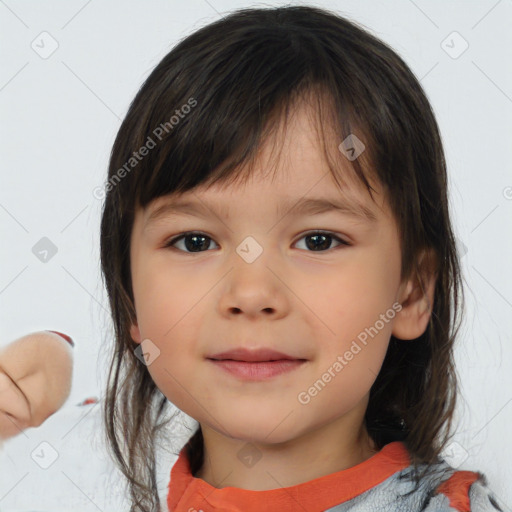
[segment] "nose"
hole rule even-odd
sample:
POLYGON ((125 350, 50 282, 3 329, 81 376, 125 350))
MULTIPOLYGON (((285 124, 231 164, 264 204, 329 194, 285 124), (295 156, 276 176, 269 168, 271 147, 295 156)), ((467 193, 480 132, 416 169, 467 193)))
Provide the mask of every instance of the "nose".
POLYGON ((289 290, 277 273, 276 269, 269 266, 266 258, 261 257, 250 264, 240 258, 236 261, 226 278, 219 303, 220 313, 225 316, 243 315, 253 319, 260 317, 278 319, 287 315, 290 309, 289 290))

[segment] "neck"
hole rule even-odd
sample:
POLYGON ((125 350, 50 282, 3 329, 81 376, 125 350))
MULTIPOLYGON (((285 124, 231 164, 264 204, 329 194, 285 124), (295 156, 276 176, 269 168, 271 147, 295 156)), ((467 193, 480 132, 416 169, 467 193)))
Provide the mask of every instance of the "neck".
POLYGON ((361 421, 358 428, 353 429, 354 418, 343 417, 325 426, 294 439, 280 443, 270 444, 229 438, 202 424, 204 444, 204 463, 195 476, 202 479, 216 488, 231 487, 250 490, 267 490, 297 485, 336 472, 352 467, 363 462, 377 453, 375 445, 361 421))

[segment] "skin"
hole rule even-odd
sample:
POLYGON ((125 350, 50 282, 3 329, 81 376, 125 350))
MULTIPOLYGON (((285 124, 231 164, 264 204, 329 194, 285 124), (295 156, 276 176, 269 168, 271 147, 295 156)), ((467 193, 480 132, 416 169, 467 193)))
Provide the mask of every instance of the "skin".
POLYGON ((136 317, 130 332, 137 344, 149 339, 155 357, 147 368, 164 396, 202 425, 206 462, 195 476, 218 488, 230 486, 252 490, 265 490, 295 485, 357 465, 377 453, 363 423, 371 387, 380 370, 392 334, 405 341, 422 335, 428 324, 436 278, 424 276, 424 296, 416 279, 401 280, 400 236, 386 199, 375 182, 375 204, 362 186, 345 176, 346 187, 341 191, 331 177, 305 106, 299 106, 290 120, 274 181, 263 172, 269 166, 269 148, 265 144, 257 160, 254 174, 246 184, 197 188, 179 197, 216 205, 210 215, 168 215, 146 225, 150 214, 171 197, 163 197, 136 211, 130 250, 136 317), (299 369, 262 381, 243 381, 223 371, 207 360, 207 356, 237 347, 267 347, 307 360, 299 369), (275 212, 284 199, 295 201, 303 197, 356 198, 373 211, 378 219, 373 223, 336 212, 300 216, 275 212), (403 308, 306 406, 298 401, 298 395, 309 388, 349 349, 353 340, 398 301, 403 308), (202 252, 188 252, 183 239, 171 247, 164 247, 168 240, 189 229, 208 235, 202 252), (317 230, 329 231, 352 244, 346 247, 333 239, 329 248, 318 250, 308 248, 305 235, 317 230), (264 251, 253 263, 247 263, 235 250, 248 235, 254 238, 264 251), (249 442, 261 458, 249 468, 236 455, 249 442))
POLYGON ((0 440, 9 438, 19 434, 26 428, 39 426, 63 405, 70 393, 73 361, 73 350, 67 341, 57 334, 45 331, 39 331, 24 336, 10 343, 0 351, 0 440))

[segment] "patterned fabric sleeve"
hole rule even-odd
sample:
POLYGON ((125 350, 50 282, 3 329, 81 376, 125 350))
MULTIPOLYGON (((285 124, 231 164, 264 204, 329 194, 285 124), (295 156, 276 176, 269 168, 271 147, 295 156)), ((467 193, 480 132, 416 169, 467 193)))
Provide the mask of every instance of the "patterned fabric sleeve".
POLYGON ((485 475, 479 472, 463 471, 455 471, 452 476, 441 484, 436 491, 438 496, 444 498, 445 503, 449 504, 450 510, 454 510, 458 512, 510 512, 504 510, 498 503, 497 499, 489 488, 485 475))
POLYGON ((489 488, 484 475, 483 478, 475 482, 470 488, 469 492, 470 508, 471 512, 493 512, 497 511, 502 512, 512 512, 511 506, 504 508, 498 502, 497 498, 489 488))

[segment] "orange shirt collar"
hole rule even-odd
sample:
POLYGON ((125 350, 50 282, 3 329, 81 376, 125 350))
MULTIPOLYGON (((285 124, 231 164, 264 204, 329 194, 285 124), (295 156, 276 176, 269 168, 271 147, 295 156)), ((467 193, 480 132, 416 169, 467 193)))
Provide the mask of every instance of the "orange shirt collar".
POLYGON ((289 487, 260 491, 252 491, 233 487, 215 488, 203 480, 192 476, 184 447, 180 452, 179 456, 172 469, 167 502, 170 512, 209 512, 213 511, 246 512, 281 512, 285 510, 326 510, 351 499, 374 487, 395 473, 410 465, 410 457, 404 444, 398 440, 386 445, 377 453, 365 461, 353 467, 320 477, 304 483, 289 487))

